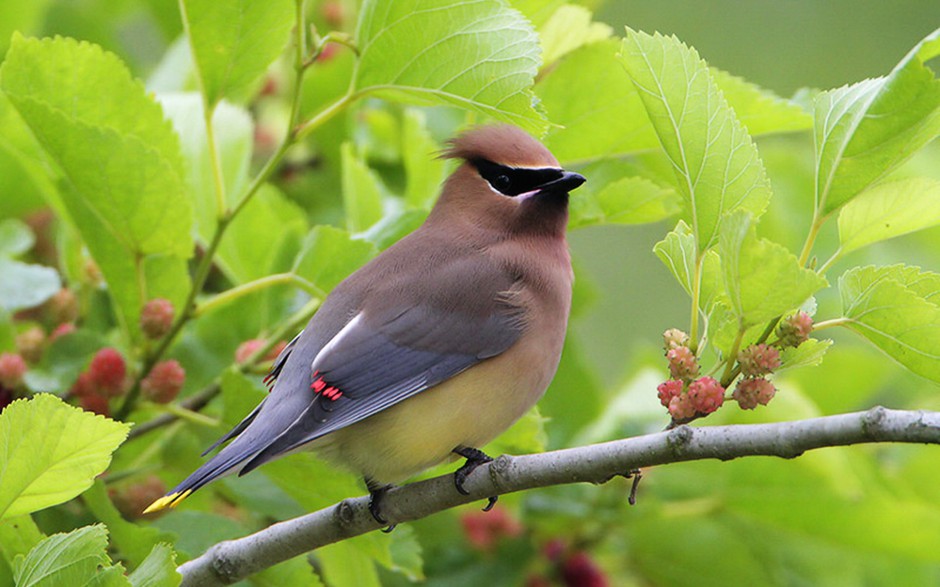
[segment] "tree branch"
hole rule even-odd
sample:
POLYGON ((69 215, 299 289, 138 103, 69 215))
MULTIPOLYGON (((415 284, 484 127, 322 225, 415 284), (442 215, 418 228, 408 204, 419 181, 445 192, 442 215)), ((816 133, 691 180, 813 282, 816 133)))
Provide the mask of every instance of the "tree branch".
MULTIPOLYGON (((495 461, 474 471, 465 484, 470 495, 462 495, 455 490, 452 475, 446 475, 396 488, 387 493, 382 503, 382 512, 391 524, 410 521, 490 496, 555 485, 582 482, 600 483, 638 468, 702 459, 728 460, 748 456, 774 456, 793 459, 808 450, 826 447, 881 442, 940 444, 940 412, 890 410, 878 406, 868 411, 782 423, 701 427, 681 426, 665 432, 582 447, 522 456, 501 456, 495 461)), ((228 585, 283 561, 328 544, 379 529, 379 525, 368 512, 368 497, 346 499, 335 505, 301 517, 275 524, 250 536, 217 544, 201 556, 180 566, 183 587, 228 585)))

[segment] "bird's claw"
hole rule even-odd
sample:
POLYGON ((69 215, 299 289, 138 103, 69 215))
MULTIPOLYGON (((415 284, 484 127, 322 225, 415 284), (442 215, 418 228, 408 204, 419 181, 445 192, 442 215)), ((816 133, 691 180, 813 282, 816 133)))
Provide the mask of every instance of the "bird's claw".
MULTIPOLYGON (((478 449, 467 447, 457 447, 453 452, 465 458, 466 462, 454 473, 454 480, 457 491, 463 495, 469 495, 469 491, 464 488, 464 483, 472 472, 478 467, 482 465, 493 461, 493 458, 478 449)), ((491 510, 498 500, 498 496, 491 496, 482 511, 487 512, 491 510)))
POLYGON ((393 486, 391 485, 375 486, 367 479, 367 486, 370 493, 369 512, 379 525, 388 526, 381 531, 389 534, 396 526, 396 524, 389 524, 388 520, 381 514, 381 503, 384 497, 393 486))

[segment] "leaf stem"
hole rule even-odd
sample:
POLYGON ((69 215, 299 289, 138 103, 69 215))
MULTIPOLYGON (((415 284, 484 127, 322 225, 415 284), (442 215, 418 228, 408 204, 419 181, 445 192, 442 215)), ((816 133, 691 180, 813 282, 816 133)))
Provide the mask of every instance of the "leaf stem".
POLYGON ((813 330, 814 332, 827 329, 829 328, 847 325, 852 323, 854 321, 852 319, 845 317, 837 318, 818 322, 813 325, 813 330))
POLYGON ((701 285, 704 254, 697 254, 695 264, 695 271, 693 283, 690 324, 690 347, 693 353, 697 351, 699 345, 698 340, 699 318, 699 304, 701 293, 701 285))
POLYGON ((215 106, 210 107, 204 102, 203 107, 203 111, 210 164, 212 168, 215 189, 217 218, 222 218, 226 212, 226 193, 221 162, 217 147, 212 119, 215 111, 215 106))
POLYGON ((831 265, 841 258, 842 254, 842 247, 840 246, 827 261, 822 264, 816 271, 818 275, 824 275, 831 265))
POLYGON ((197 305, 193 313, 193 317, 199 317, 230 303, 244 296, 266 288, 281 284, 294 284, 300 287, 313 296, 322 298, 326 296, 322 290, 310 282, 293 273, 279 273, 254 280, 229 289, 214 296, 197 305))
POLYGON ((294 128, 293 130, 296 140, 301 140, 306 137, 332 118, 339 112, 360 97, 361 94, 349 91, 335 102, 322 110, 312 118, 294 128))
POLYGON ((720 384, 726 389, 737 375, 736 365, 737 361, 737 357, 743 337, 747 329, 739 325, 739 330, 732 347, 726 360, 726 366, 721 378, 720 384))
POLYGON ((819 216, 819 209, 815 209, 813 218, 809 233, 808 234, 799 257, 799 262, 801 266, 806 266, 810 258, 813 246, 821 228, 829 216, 819 216))

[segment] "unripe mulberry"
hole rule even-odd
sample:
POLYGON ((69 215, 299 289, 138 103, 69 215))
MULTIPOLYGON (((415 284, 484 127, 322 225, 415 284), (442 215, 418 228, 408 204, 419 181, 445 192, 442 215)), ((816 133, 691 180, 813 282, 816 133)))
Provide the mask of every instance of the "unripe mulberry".
POLYGON ((699 367, 697 359, 689 347, 682 346, 667 351, 666 356, 669 362, 670 373, 673 379, 690 380, 697 376, 699 372, 699 367))
POLYGON ((51 297, 47 303, 46 307, 51 321, 56 325, 67 322, 73 322, 78 318, 79 312, 79 305, 78 300, 74 292, 67 288, 63 288, 51 297))
POLYGON ((693 382, 689 386, 688 395, 693 406, 696 412, 702 414, 708 414, 714 412, 722 405, 724 400, 725 390, 718 381, 710 377, 702 377, 693 382))
POLYGON ((160 339, 171 329, 175 312, 173 304, 169 300, 161 298, 157 298, 147 302, 142 309, 140 317, 140 328, 147 338, 154 340, 160 339))
POLYGON ((18 353, 29 363, 37 363, 42 357, 46 341, 46 336, 42 328, 36 326, 28 329, 20 333, 16 336, 15 342, 18 353))
POLYGON ((755 408, 758 404, 767 405, 774 396, 776 392, 774 385, 768 380, 763 378, 747 378, 739 381, 732 395, 733 399, 738 402, 739 406, 743 409, 750 410, 755 408))
POLYGON ((781 363, 779 352, 776 348, 763 344, 750 345, 750 346, 739 352, 737 359, 740 365, 742 374, 746 377, 754 377, 768 374, 779 368, 781 363))
POLYGON ((683 389, 683 382, 678 380, 671 379, 660 384, 657 388, 658 392, 658 396, 663 406, 668 408, 672 399, 680 395, 683 389))
POLYGON ((175 360, 167 360, 156 364, 141 382, 141 389, 144 397, 156 403, 168 403, 177 397, 185 382, 185 369, 175 360))
POLYGON ((26 362, 21 355, 12 353, 0 353, 0 387, 12 390, 18 387, 22 382, 28 368, 26 362))
POLYGON ((664 345, 664 350, 667 352, 672 349, 680 347, 684 347, 688 346, 689 340, 689 335, 678 329, 672 328, 667 330, 663 333, 664 345))
POLYGON ((785 347, 796 347, 808 339, 813 327, 813 320, 806 312, 799 312, 782 320, 778 326, 776 333, 778 337, 780 346, 785 347))

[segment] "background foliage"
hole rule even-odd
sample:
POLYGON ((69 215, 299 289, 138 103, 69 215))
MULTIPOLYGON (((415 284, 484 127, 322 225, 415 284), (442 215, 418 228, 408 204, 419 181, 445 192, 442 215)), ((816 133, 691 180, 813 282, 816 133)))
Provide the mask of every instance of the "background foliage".
MULTIPOLYGON (((572 199, 571 238, 578 276, 571 330, 559 374, 539 408, 486 450, 526 453, 660 430, 669 421, 653 390, 667 376, 658 335, 669 326, 691 330, 705 368, 721 370, 776 317, 801 307, 816 314, 820 339, 785 355, 774 402, 751 413, 728 406, 709 417, 714 422, 774 421, 847 411, 874 405, 939 409, 940 151, 929 143, 940 131, 940 83, 927 63, 940 53, 933 2, 906 28, 876 22, 884 56, 847 51, 873 8, 854 9, 846 38, 826 33, 813 53, 791 36, 779 51, 792 52, 798 74, 750 34, 777 30, 735 6, 708 21, 690 5, 657 13, 626 3, 576 5, 553 1, 289 2, 135 0, 48 1, 0 4, 0 178, 0 351, 17 352, 29 362, 24 381, 4 385, 0 438, 0 585, 175 585, 175 566, 221 541, 363 492, 360 481, 305 454, 271 464, 247 477, 220 481, 159 518, 140 517, 142 508, 200 464, 199 453, 258 403, 270 347, 291 337, 343 277, 422 222, 449 164, 432 157, 464 125, 495 119, 515 123, 542 137, 562 163, 590 178, 572 199), (160 404, 142 382, 155 365, 171 358, 186 371, 179 398, 160 404), (124 367, 109 398, 82 389, 102 348, 117 349, 124 367), (171 301, 176 311, 169 333, 153 338, 141 324, 141 308, 154 297, 171 301), (788 100, 733 75, 742 73, 792 98, 788 100), (699 53, 674 37, 635 32, 659 28, 697 46, 699 53), (128 441, 128 425, 91 414, 88 409, 136 424, 128 441)), ((602 487, 563 487, 502 498, 496 512, 456 511, 331 546, 253 576, 252 584, 554 584, 933 584, 940 578, 940 517, 935 450, 886 446, 825 451, 788 462, 690 463, 646 472, 637 508, 626 506, 629 484, 618 479, 602 487)), ((805 35, 829 15, 786 6, 764 13, 805 35)))

